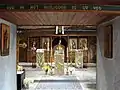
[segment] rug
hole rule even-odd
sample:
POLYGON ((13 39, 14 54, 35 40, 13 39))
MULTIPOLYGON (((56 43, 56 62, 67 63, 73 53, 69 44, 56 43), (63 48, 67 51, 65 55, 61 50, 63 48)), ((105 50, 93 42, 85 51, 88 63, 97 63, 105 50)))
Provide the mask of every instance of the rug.
POLYGON ((38 83, 35 90, 82 90, 82 88, 80 84, 80 83, 79 79, 78 81, 76 77, 71 77, 67 78, 63 77, 63 79, 58 79, 60 78, 56 79, 51 80, 53 79, 43 80, 45 79, 41 80, 36 81, 38 80, 34 81, 37 82, 38 82, 38 83))

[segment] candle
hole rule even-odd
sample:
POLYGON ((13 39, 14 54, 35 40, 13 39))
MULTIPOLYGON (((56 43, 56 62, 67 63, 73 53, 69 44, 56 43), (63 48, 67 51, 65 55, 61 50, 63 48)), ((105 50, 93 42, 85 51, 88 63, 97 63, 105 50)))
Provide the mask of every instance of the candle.
POLYGON ((68 46, 67 48, 67 58, 68 56, 68 46))
POLYGON ((49 41, 47 44, 47 49, 49 52, 49 41))

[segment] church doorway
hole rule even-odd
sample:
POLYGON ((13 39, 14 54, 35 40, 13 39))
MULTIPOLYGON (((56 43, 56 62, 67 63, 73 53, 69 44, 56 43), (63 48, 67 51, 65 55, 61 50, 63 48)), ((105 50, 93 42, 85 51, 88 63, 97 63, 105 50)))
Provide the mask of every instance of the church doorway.
POLYGON ((64 64, 66 60, 66 52, 67 54, 66 50, 67 46, 67 42, 64 38, 58 37, 54 39, 53 42, 53 54, 54 62, 54 66, 56 69, 54 71, 55 75, 64 75, 64 69, 65 65, 64 67, 65 64, 64 64))
POLYGON ((57 37, 55 38, 54 38, 52 42, 53 54, 54 55, 55 50, 60 47, 63 48, 64 48, 64 62, 67 62, 67 56, 66 58, 67 52, 67 47, 68 43, 66 39, 64 38, 66 37, 57 37))

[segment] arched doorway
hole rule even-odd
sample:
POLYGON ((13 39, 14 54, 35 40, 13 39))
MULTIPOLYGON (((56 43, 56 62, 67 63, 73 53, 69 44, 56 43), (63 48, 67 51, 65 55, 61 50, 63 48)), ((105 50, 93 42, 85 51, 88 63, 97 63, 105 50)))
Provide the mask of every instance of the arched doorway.
POLYGON ((68 43, 66 39, 64 38, 66 37, 57 37, 53 39, 52 43, 53 53, 54 51, 56 46, 58 45, 60 40, 61 40, 61 45, 64 46, 64 62, 67 62, 67 56, 66 58, 67 52, 67 47, 68 43))
POLYGON ((64 59, 65 53, 64 55, 65 49, 65 48, 62 44, 61 46, 61 41, 60 39, 58 46, 57 44, 54 48, 54 61, 56 69, 55 70, 55 74, 58 75, 63 75, 64 73, 64 61, 65 57, 64 59))

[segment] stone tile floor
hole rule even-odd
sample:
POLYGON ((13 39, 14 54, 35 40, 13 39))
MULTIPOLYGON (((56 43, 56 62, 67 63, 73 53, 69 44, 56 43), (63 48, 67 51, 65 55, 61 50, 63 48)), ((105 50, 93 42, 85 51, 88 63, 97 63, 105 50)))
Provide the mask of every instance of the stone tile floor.
POLYGON ((26 72, 26 78, 30 79, 28 80, 32 80, 35 82, 29 83, 29 89, 22 89, 25 90, 96 90, 96 68, 78 69, 75 69, 75 70, 72 75, 64 75, 60 76, 56 75, 50 76, 52 75, 45 75, 45 73, 42 69, 38 68, 32 68, 30 67, 28 68, 29 67, 25 68, 26 72))

